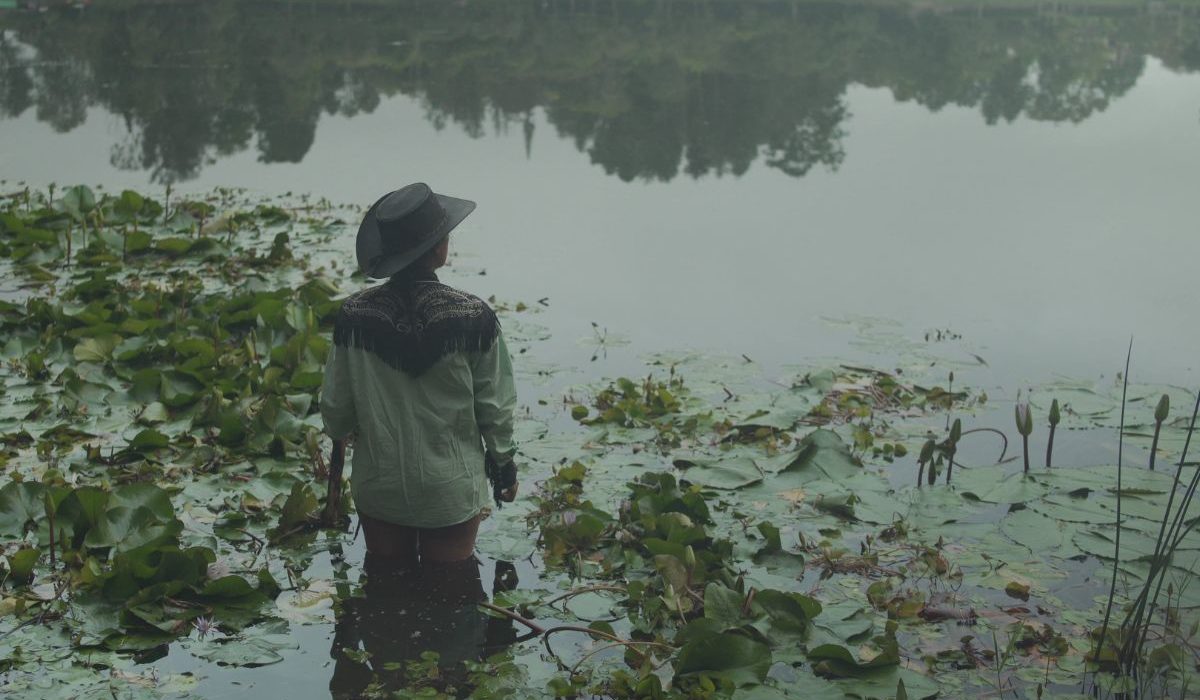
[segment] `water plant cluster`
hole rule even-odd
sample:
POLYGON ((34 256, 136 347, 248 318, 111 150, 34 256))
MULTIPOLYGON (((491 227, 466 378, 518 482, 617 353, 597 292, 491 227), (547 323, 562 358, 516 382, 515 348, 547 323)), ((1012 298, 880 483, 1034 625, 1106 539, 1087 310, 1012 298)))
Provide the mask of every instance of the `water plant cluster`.
MULTIPOLYGON (((69 662, 74 650, 130 653, 143 662, 165 653, 165 643, 203 631, 191 653, 214 662, 250 666, 279 660, 278 650, 288 646, 275 603, 284 580, 295 589, 288 567, 264 559, 268 549, 307 530, 317 506, 313 468, 319 425, 313 415, 336 289, 303 269, 307 261, 293 257, 288 239, 299 212, 265 204, 240 206, 229 191, 198 200, 152 200, 130 191, 100 197, 87 187, 7 196, 0 220, 9 289, 0 309, 4 338, 4 412, 0 424, 6 482, 0 489, 0 537, 4 543, 5 611, 19 622, 3 631, 9 683, 54 682, 54 674, 28 674, 34 668, 69 662), (244 630, 273 616, 277 626, 244 630)), ((322 219, 314 218, 304 233, 315 240, 322 219)), ((109 667, 102 654, 89 667, 109 667)))
MULTIPOLYGON (((1087 674, 1117 649, 1096 643, 1105 611, 1106 568, 1115 564, 1117 587, 1135 598, 1160 575, 1164 615, 1138 631, 1154 640, 1158 651, 1138 656, 1141 689, 1148 695, 1186 693, 1196 668, 1187 658, 1195 644, 1197 540, 1185 541, 1181 524, 1195 521, 1200 511, 1177 503, 1188 484, 1160 472, 1137 471, 1138 487, 1118 489, 1116 466, 1060 466, 1028 470, 1001 451, 996 465, 961 465, 951 481, 951 465, 960 444, 998 430, 962 425, 977 418, 987 401, 981 393, 951 391, 950 385, 929 389, 880 371, 846 367, 803 375, 785 392, 736 396, 722 386, 723 399, 704 402, 688 391, 671 366, 668 381, 618 381, 594 392, 598 413, 577 406, 571 413, 587 424, 612 420, 597 471, 615 469, 615 453, 636 460, 628 441, 663 450, 694 497, 708 496, 702 518, 672 499, 689 526, 698 520, 723 535, 742 585, 792 579, 782 590, 811 592, 825 612, 813 619, 816 631, 836 621, 825 618, 829 610, 864 623, 839 639, 810 633, 785 662, 816 677, 782 672, 778 648, 764 684, 786 693, 892 697, 898 692, 881 686, 904 680, 907 694, 980 692, 1073 694, 1094 683, 1109 690, 1133 679, 1087 674), (929 435, 919 456, 899 463, 946 476, 945 488, 919 478, 896 487, 897 465, 919 429, 929 435), (832 673, 822 641, 855 649, 879 665, 863 666, 863 657, 842 656, 859 663, 832 673), (1159 546, 1166 510, 1175 518, 1176 546, 1168 558, 1159 546), (679 425, 695 426, 698 432, 666 447, 656 436, 679 425), (630 422, 634 408, 613 412, 613 395, 643 403, 643 418, 630 422), (862 433, 901 450, 863 449, 862 433), (1113 525, 1121 500, 1123 545, 1117 550, 1113 525), (896 640, 899 660, 893 664, 886 639, 896 640), (658 399, 670 387, 674 412, 658 399), (859 410, 831 411, 829 407, 850 405, 859 410), (879 684, 862 691, 863 680, 879 684), (1095 584, 1078 583, 1094 574, 1095 584)), ((540 514, 544 541, 573 569, 608 579, 620 563, 583 555, 609 532, 623 558, 640 543, 653 558, 662 591, 680 590, 671 572, 688 571, 663 555, 687 562, 686 535, 671 550, 626 522, 642 500, 634 494, 613 518, 597 512, 591 502, 568 504, 574 511, 563 522, 540 514)), ((689 625, 706 614, 694 595, 672 625, 677 638, 687 644, 689 625)), ((1031 435, 1032 410, 1022 402, 1017 436, 1031 435)), ((1165 422, 1162 398, 1153 405, 1157 424, 1165 422)), ((1146 406, 1151 387, 1140 388, 1138 404, 1146 406)), ((700 377, 720 369, 692 367, 700 377)), ((576 480, 582 464, 566 471, 576 480)), ((1064 411, 1079 420, 1072 403, 1064 411)))
MULTIPOLYGON (((543 388, 519 423, 521 461, 532 495, 491 515, 479 539, 484 558, 525 563, 538 574, 494 595, 482 611, 525 632, 482 658, 463 660, 443 649, 375 662, 402 675, 367 679, 370 696, 717 698, 879 698, 978 695, 1071 697, 1093 687, 1110 693, 1135 682, 1147 697, 1184 697, 1197 684, 1199 508, 1192 505, 1194 459, 1184 456, 1191 423, 1169 411, 1195 402, 1194 394, 1172 388, 1061 383, 1034 388, 1012 419, 996 420, 995 400, 926 359, 888 370, 857 366, 805 367, 782 379, 764 377, 748 359, 663 354, 648 358, 643 376, 543 388), (1120 436, 1127 453, 1177 460, 1173 469, 1132 467, 1073 463, 1061 435, 1085 430, 1120 436), (1061 440, 1041 465, 1006 445, 1054 430, 1061 440)), ((196 198, 73 188, 11 193, 0 202, 3 346, 0 483, 0 691, 46 696, 106 695, 119 686, 146 697, 202 693, 229 668, 291 662, 305 643, 302 626, 341 625, 364 595, 352 581, 354 531, 320 524, 327 449, 314 402, 347 257, 338 236, 355 217, 321 201, 260 199, 227 190, 196 198), (183 673, 158 661, 176 650, 189 660, 183 673)), ((498 303, 522 378, 536 372, 535 304, 498 303)), ((371 654, 338 636, 329 652, 337 661, 366 662, 371 654)))

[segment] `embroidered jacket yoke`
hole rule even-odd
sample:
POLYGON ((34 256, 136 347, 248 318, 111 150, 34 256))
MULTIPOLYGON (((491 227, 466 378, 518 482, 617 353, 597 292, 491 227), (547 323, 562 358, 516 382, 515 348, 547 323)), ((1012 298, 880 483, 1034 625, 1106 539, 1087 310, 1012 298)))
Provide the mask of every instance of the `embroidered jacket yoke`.
POLYGON ((354 294, 345 301, 336 321, 333 344, 325 369, 320 408, 327 433, 336 440, 355 434, 350 488, 358 510, 372 517, 403 526, 430 528, 459 524, 478 514, 489 502, 492 495, 485 474, 485 449, 499 465, 513 459, 513 414, 516 398, 510 358, 496 316, 483 300, 438 282, 431 273, 414 278, 398 278, 354 294))

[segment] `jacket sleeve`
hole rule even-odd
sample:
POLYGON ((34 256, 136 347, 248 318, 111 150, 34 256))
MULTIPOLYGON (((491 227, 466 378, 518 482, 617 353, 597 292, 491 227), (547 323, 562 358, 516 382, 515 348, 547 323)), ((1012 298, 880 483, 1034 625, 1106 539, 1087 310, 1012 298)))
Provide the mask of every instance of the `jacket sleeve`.
POLYGON ((503 465, 512 460, 515 453, 513 441, 513 415, 516 405, 516 394, 510 357, 502 333, 498 333, 490 349, 477 357, 473 369, 474 406, 476 421, 487 452, 497 464, 503 465))
POLYGON ((331 345, 325 368, 319 405, 326 432, 332 439, 338 440, 346 438, 357 430, 358 425, 351 385, 348 353, 343 349, 335 345, 331 345))

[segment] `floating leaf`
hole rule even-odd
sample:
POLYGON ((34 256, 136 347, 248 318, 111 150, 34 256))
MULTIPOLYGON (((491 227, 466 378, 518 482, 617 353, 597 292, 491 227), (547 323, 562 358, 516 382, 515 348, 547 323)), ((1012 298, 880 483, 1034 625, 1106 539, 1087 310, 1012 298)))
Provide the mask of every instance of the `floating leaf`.
POLYGON ((680 651, 676 665, 676 674, 680 676, 699 675, 728 680, 736 686, 762 683, 771 665, 771 651, 766 644, 734 632, 728 632, 701 638, 685 644, 680 651))
POLYGON ((754 460, 746 455, 729 459, 693 458, 681 458, 674 461, 675 467, 684 470, 683 478, 690 482, 711 488, 727 490, 736 490, 761 481, 763 477, 754 460))
POLYGON ((76 361, 103 363, 112 359, 113 353, 121 339, 115 335, 110 334, 100 336, 85 338, 76 345, 73 352, 76 361))

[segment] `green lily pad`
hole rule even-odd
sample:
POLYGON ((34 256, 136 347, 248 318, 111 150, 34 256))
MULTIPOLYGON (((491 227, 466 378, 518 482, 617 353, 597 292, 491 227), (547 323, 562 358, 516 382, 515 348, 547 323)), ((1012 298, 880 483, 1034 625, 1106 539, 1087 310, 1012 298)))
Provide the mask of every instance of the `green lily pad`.
POLYGON ((738 633, 726 632, 719 634, 707 636, 685 644, 679 653, 675 669, 677 676, 700 675, 727 680, 737 686, 763 683, 771 664, 771 650, 766 644, 738 633))
POLYGON ((1015 542, 1028 548, 1031 552, 1044 553, 1056 550, 1063 544, 1064 539, 1069 533, 1065 532, 1061 523, 1029 509, 1023 509, 1008 513, 1000 523, 1000 530, 1015 542))
POLYGON ((710 488, 726 490, 736 490, 760 482, 763 476, 753 459, 746 456, 739 456, 730 459, 692 458, 681 458, 674 461, 675 467, 684 470, 683 478, 690 482, 710 488))
POLYGON ((240 638, 217 639, 194 645, 190 650, 192 654, 200 658, 225 666, 256 667, 270 665, 282 661, 284 657, 280 652, 284 650, 298 648, 298 645, 280 636, 249 636, 240 638))

